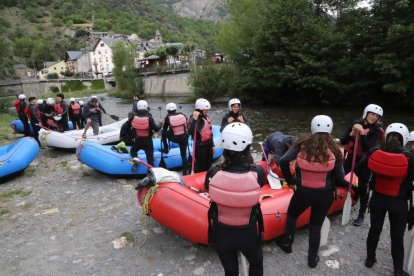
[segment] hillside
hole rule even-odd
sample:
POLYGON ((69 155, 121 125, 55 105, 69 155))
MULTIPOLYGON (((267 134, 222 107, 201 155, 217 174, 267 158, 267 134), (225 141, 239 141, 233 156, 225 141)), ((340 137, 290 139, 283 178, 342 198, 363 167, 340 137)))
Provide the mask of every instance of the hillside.
POLYGON ((226 0, 153 0, 155 4, 159 4, 172 9, 179 15, 190 18, 207 20, 216 21, 222 20, 222 19, 227 17, 227 13, 225 9, 226 0))
POLYGON ((88 1, 74 0, 6 0, 0 2, 0 11, 2 15, 0 22, 1 37, 0 42, 0 63, 5 65, 0 68, 0 79, 12 77, 11 64, 24 63, 31 67, 40 68, 43 61, 63 59, 66 50, 76 50, 86 46, 83 29, 87 26, 91 26, 94 31, 110 31, 116 33, 129 34, 136 33, 140 38, 149 39, 153 37, 157 28, 162 33, 164 42, 185 42, 189 41, 204 48, 209 48, 216 29, 215 23, 208 21, 181 17, 167 7, 158 5, 151 0, 92 0, 88 1), (73 28, 77 30, 75 38, 64 37, 64 30, 68 28, 73 28))

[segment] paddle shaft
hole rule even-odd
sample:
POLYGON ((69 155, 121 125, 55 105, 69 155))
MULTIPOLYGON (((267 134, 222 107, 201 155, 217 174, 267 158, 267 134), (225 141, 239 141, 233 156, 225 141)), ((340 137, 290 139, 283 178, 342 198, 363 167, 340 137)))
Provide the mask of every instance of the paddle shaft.
POLYGON ((353 154, 352 158, 351 171, 350 182, 348 188, 348 193, 350 193, 352 186, 354 174, 355 165, 356 161, 357 150, 359 142, 360 134, 358 133, 355 138, 354 145, 353 154))
POLYGON ((261 147, 262 151, 263 154, 267 165, 268 163, 269 165, 268 159, 263 147, 263 143, 259 143, 261 147))
POLYGON ((196 141, 197 127, 197 123, 198 117, 195 123, 194 133, 193 138, 193 143, 192 160, 192 169, 191 174, 194 174, 195 164, 195 159, 196 145, 196 141))

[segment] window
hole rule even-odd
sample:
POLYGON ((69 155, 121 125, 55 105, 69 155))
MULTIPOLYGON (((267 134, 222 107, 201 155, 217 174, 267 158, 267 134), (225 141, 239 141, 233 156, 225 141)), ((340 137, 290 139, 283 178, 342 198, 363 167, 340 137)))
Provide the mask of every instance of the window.
POLYGON ((56 70, 56 67, 54 67, 54 70, 56 70))
POLYGON ((101 43, 100 46, 103 47, 106 45, 103 43, 101 43))
POLYGON ((106 58, 106 62, 109 62, 109 58, 107 56, 106 58))

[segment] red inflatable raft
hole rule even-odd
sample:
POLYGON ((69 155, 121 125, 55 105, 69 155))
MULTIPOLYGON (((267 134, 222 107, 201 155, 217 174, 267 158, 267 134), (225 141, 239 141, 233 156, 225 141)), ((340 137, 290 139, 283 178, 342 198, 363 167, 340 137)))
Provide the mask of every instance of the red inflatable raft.
MULTIPOLYGON (((207 214, 210 204, 210 200, 207 193, 199 193, 179 183, 173 183, 164 183, 148 188, 143 188, 137 191, 137 195, 139 203, 147 208, 150 216, 161 224, 185 238, 195 243, 208 244, 208 225, 207 214)), ((289 187, 284 187, 279 190, 272 190, 269 185, 265 184, 261 189, 261 194, 260 201, 264 224, 264 240, 270 240, 283 234, 285 227, 288 206, 290 202, 293 192, 289 187)), ((182 177, 188 185, 199 190, 204 190, 205 171, 191 175, 182 177)), ((333 203, 329 211, 329 215, 342 210, 347 194, 347 188, 341 187, 337 187, 337 198, 333 203)), ((298 218, 297 227, 299 228, 309 224, 310 214, 310 209, 308 209, 298 218)), ((264 162, 259 163, 266 171, 266 166, 264 162)))

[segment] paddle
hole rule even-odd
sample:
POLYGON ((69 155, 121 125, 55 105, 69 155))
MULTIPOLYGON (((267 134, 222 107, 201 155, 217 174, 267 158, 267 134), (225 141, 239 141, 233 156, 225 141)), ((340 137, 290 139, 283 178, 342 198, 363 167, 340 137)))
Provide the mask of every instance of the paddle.
POLYGON ((245 256, 240 252, 239 251, 241 262, 241 268, 242 266, 241 275, 243 276, 247 276, 249 275, 247 267, 247 261, 245 256))
POLYGON ((344 206, 342 216, 342 226, 346 225, 349 221, 351 212, 352 205, 351 192, 352 185, 354 174, 355 165, 357 149, 359 140, 359 133, 358 133, 355 138, 353 153, 353 156, 351 168, 351 173, 347 196, 344 206))
POLYGON ((270 169, 269 162, 266 154, 263 147, 263 143, 260 142, 259 144, 261 147, 263 154, 265 158, 268 172, 267 179, 271 188, 275 190, 281 189, 282 187, 280 180, 284 180, 280 178, 279 177, 279 176, 270 169))
POLYGON ((113 120, 118 121, 121 119, 117 116, 115 115, 108 114, 104 112, 104 114, 110 116, 113 120))
MULTIPOLYGON (((165 168, 166 168, 166 164, 164 160, 163 151, 163 135, 161 134, 160 146, 161 152, 161 159, 159 165, 160 167, 165 168)), ((161 109, 163 108, 159 107, 158 108, 160 117, 160 121, 162 120, 161 109)))
POLYGON ((330 228, 330 219, 329 221, 328 217, 325 217, 324 221, 322 225, 321 232, 320 242, 320 246, 322 246, 326 244, 328 240, 328 236, 330 228))
POLYGON ((153 166, 143 161, 137 157, 134 157, 133 160, 135 162, 143 165, 149 168, 154 168, 153 166))
POLYGON ((196 137, 197 123, 197 119, 196 121, 194 131, 193 142, 192 159, 191 174, 194 174, 195 165, 195 161, 196 145, 196 137))

